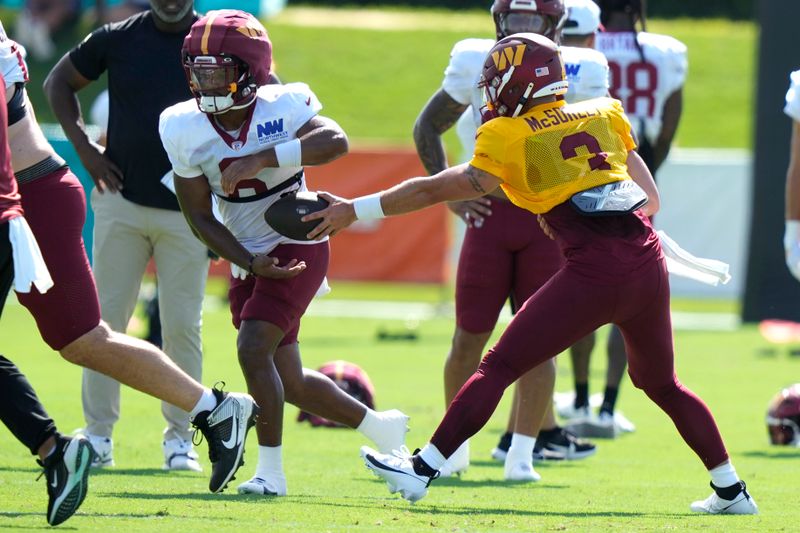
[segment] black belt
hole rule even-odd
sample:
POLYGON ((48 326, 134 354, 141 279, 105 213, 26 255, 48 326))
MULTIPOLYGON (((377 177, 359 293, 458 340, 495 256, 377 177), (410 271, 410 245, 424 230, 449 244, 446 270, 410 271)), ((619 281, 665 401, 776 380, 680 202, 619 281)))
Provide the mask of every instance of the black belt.
POLYGON ((234 203, 247 203, 257 201, 268 197, 278 193, 292 186, 301 182, 304 174, 304 170, 300 170, 299 172, 282 182, 273 187, 255 195, 240 198, 224 196, 215 193, 218 198, 227 202, 234 203))

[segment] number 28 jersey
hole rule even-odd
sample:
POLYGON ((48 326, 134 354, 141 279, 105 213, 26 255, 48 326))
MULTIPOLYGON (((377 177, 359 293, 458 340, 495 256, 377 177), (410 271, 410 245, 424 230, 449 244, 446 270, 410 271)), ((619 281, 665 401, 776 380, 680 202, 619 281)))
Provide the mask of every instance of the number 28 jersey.
POLYGON ((470 164, 474 167, 493 174, 502 180, 501 188, 513 203, 536 214, 546 213, 556 206, 565 202, 575 193, 603 184, 630 179, 626 163, 629 151, 636 146, 631 134, 631 127, 618 101, 608 98, 598 98, 574 104, 558 101, 537 106, 527 113, 516 118, 500 117, 488 121, 478 129, 474 154, 470 164))
POLYGON ((686 45, 671 37, 645 32, 601 32, 596 35, 595 48, 606 56, 609 66, 611 96, 620 100, 626 112, 631 119, 638 135, 643 136, 650 144, 654 144, 662 128, 664 105, 669 96, 684 85, 688 66, 686 45))

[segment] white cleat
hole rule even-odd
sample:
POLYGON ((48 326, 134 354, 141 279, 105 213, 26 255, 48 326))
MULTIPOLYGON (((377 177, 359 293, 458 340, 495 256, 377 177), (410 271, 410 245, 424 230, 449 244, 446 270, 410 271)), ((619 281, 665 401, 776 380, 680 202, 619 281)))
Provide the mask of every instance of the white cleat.
POLYGON ((410 454, 407 448, 396 450, 391 454, 383 454, 366 446, 361 446, 360 454, 366 465, 374 474, 386 481, 390 493, 399 492, 402 497, 412 503, 416 502, 426 496, 429 483, 438 476, 430 477, 417 474, 414 470, 410 454))
POLYGON ((470 464, 470 454, 469 441, 465 441, 447 460, 440 470, 440 477, 460 476, 467 471, 470 464))
POLYGON ((512 461, 506 460, 504 467, 504 478, 508 481, 513 481, 536 482, 541 479, 541 475, 537 472, 534 469, 531 461, 512 461))
POLYGON ((758 514, 758 508, 755 502, 747 491, 744 482, 741 482, 742 490, 731 500, 727 500, 720 497, 714 491, 707 499, 693 502, 690 506, 691 512, 710 514, 734 514, 751 515, 758 514))
POLYGON ((405 444, 405 438, 408 431, 408 422, 410 417, 396 409, 379 412, 383 427, 379 437, 374 441, 379 451, 385 454, 389 454, 394 450, 400 450, 405 444))
POLYGON ((285 477, 282 473, 280 476, 273 476, 268 480, 256 476, 238 486, 237 490, 239 494, 254 494, 266 496, 287 496, 287 485, 285 477))
POLYGON ((115 464, 113 457, 113 442, 111 438, 86 433, 85 435, 89 441, 89 442, 95 453, 91 466, 93 468, 102 468, 113 467, 115 464))
POLYGON ((199 456, 195 451, 191 442, 187 440, 177 438, 164 441, 162 445, 165 461, 162 468, 165 470, 181 470, 198 472, 202 472, 202 466, 198 463, 199 456))

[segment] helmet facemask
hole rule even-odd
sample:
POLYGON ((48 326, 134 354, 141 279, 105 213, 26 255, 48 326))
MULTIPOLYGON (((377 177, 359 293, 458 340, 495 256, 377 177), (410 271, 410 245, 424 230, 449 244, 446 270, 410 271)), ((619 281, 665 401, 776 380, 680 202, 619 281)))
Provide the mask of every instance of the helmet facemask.
POLYGON ((555 40, 557 31, 558 21, 548 15, 534 12, 516 11, 510 11, 498 14, 497 21, 497 26, 500 32, 503 37, 518 33, 534 33, 546 36, 552 40, 555 40))
POLYGON ((247 65, 232 56, 226 55, 201 55, 186 59, 184 66, 192 93, 197 101, 198 107, 202 112, 210 114, 219 114, 235 109, 240 109, 253 103, 256 87, 250 78, 247 65))

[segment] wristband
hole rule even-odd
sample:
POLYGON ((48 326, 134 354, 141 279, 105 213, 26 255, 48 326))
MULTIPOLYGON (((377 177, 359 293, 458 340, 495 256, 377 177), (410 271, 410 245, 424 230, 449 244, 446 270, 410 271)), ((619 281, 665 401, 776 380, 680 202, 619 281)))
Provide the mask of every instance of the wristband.
POLYGON ((800 220, 785 220, 784 247, 785 250, 789 250, 794 242, 800 241, 800 220))
POLYGON ((253 263, 256 256, 253 254, 251 254, 248 264, 248 268, 247 270, 250 275, 255 275, 253 271, 253 263))
POLYGON ((278 144, 274 146, 275 153, 278 164, 278 167, 290 167, 294 168, 302 166, 301 141, 298 139, 294 139, 289 141, 278 144))
POLYGON ((371 220, 385 218, 381 203, 381 192, 369 195, 360 197, 353 200, 352 203, 356 216, 357 220, 371 220))

